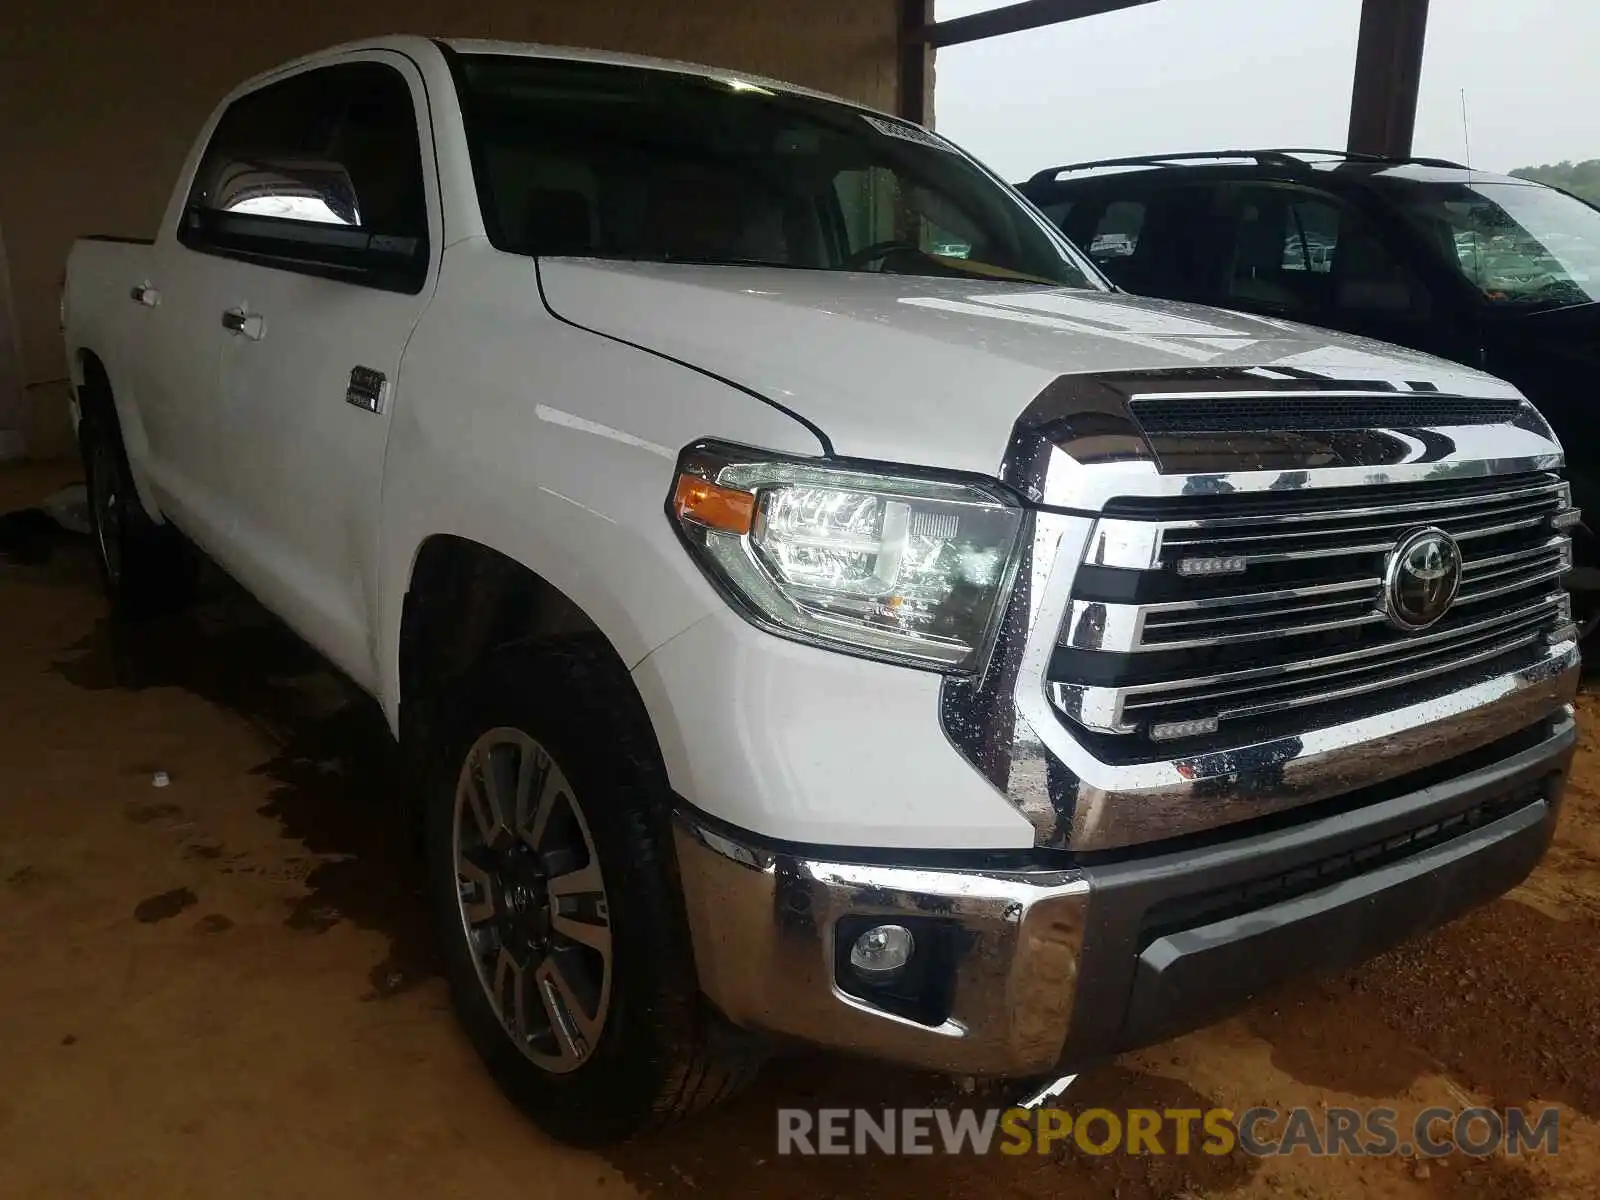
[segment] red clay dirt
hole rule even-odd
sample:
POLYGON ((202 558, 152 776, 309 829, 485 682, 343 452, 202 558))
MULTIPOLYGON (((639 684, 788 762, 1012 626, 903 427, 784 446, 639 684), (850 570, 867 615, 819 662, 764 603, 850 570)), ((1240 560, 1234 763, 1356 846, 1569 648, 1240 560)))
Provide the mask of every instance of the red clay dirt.
MULTIPOLYGON (((0 1079, 0 1197, 405 1197, 647 1196, 670 1200, 823 1200, 828 1197, 1194 1200, 1199 1197, 1587 1197, 1600 1196, 1600 771, 1600 700, 1581 700, 1582 742, 1556 847, 1534 877, 1510 896, 1358 970, 1277 989, 1235 1019, 1086 1074, 1069 1093, 1076 1108, 1392 1105, 1406 1115, 1430 1105, 1561 1104, 1561 1152, 1556 1157, 1445 1161, 1140 1157, 778 1159, 775 1110, 782 1105, 876 1107, 964 1101, 953 1081, 818 1055, 773 1063, 745 1098, 671 1133, 596 1155, 553 1145, 494 1091, 452 1021, 417 892, 416 869, 392 814, 396 780, 381 718, 255 607, 224 590, 189 614, 128 638, 107 623, 86 541, 59 537, 9 562, 0 523, 0 1079)), ((0 514, 38 503, 72 471, 51 466, 0 470, 0 514)))

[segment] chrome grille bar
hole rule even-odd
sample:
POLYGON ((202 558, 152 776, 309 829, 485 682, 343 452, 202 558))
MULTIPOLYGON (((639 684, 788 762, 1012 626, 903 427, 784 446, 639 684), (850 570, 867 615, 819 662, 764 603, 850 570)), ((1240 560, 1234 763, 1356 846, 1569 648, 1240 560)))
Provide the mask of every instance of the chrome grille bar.
POLYGON ((1483 648, 1441 658, 1424 665, 1415 665, 1398 675, 1386 675, 1340 686, 1289 696, 1279 700, 1260 700, 1253 704, 1222 710, 1217 715, 1218 722, 1258 719, 1312 703, 1327 703, 1349 699, 1396 687, 1418 684, 1436 676, 1491 660, 1543 641, 1540 630, 1532 630, 1504 639, 1496 639, 1483 648))
POLYGON ((1331 514, 1325 511, 1278 513, 1269 517, 1249 516, 1161 521, 1170 530, 1207 530, 1259 526, 1264 520, 1276 525, 1358 520, 1362 518, 1382 518, 1378 524, 1385 528, 1397 524, 1415 524, 1418 518, 1434 518, 1442 510, 1553 500, 1565 496, 1567 485, 1554 480, 1535 486, 1512 489, 1490 495, 1443 497, 1434 500, 1378 506, 1362 506, 1343 509, 1331 514))
MULTIPOLYGON (((1383 622, 1379 577, 1323 585, 1127 606, 1075 600, 1063 629, 1063 644, 1077 648, 1124 652, 1163 651, 1258 640, 1263 636, 1292 637, 1383 622)), ((1553 536, 1535 546, 1463 562, 1463 582, 1455 604, 1464 605, 1499 597, 1558 578, 1571 567, 1569 542, 1565 536, 1553 536)))
POLYGON ((1238 557, 1241 567, 1308 560, 1318 557, 1357 556, 1386 553, 1400 533, 1422 524, 1438 526, 1463 541, 1538 529, 1571 507, 1569 486, 1552 476, 1539 475, 1537 484, 1512 485, 1499 492, 1479 491, 1472 495, 1446 494, 1429 501, 1403 501, 1376 508, 1364 497, 1352 508, 1339 507, 1343 498, 1327 497, 1323 511, 1283 511, 1255 515, 1194 518, 1117 512, 1098 523, 1085 561, 1093 565, 1134 570, 1149 570, 1174 565, 1189 557, 1238 557))
POLYGON ((1085 567, 1120 569, 1115 575, 1081 572, 1061 628, 1050 676, 1050 696, 1065 717, 1099 732, 1185 740, 1226 738, 1226 725, 1364 697, 1401 689, 1549 642, 1571 611, 1558 582, 1572 562, 1564 515, 1572 511, 1569 487, 1551 474, 1481 480, 1469 490, 1425 483, 1387 491, 1380 506, 1373 494, 1341 489, 1238 500, 1219 494, 1112 503, 1088 540, 1085 567), (1460 543, 1464 561, 1453 609, 1439 624, 1420 633, 1394 627, 1385 609, 1382 572, 1399 541, 1424 526, 1444 529, 1460 543), (1174 666, 1169 678, 1159 678, 1166 653, 1230 648, 1208 672, 1174 666))
MULTIPOLYGON (((1348 664, 1316 672, 1315 691, 1305 692, 1305 681, 1291 678, 1285 682, 1260 688, 1233 686, 1210 688, 1179 697, 1151 692, 1128 694, 1123 715, 1132 720, 1150 709, 1176 703, 1213 705, 1242 696, 1268 695, 1276 689, 1293 689, 1297 699, 1259 702, 1239 707, 1217 709, 1219 720, 1278 710, 1303 700, 1298 698, 1333 699, 1348 693, 1342 688, 1325 686, 1330 682, 1378 670, 1384 673, 1371 684, 1375 687, 1402 684, 1468 663, 1466 655, 1456 656, 1454 650, 1468 651, 1488 643, 1499 647, 1494 654, 1541 638, 1546 610, 1555 607, 1552 602, 1537 606, 1520 620, 1507 623, 1495 622, 1473 634, 1423 646, 1409 647, 1378 662, 1370 660, 1343 660, 1348 664), (1443 656, 1441 663, 1419 668, 1418 664, 1443 656)), ((1357 690, 1370 690, 1365 684, 1357 690)))

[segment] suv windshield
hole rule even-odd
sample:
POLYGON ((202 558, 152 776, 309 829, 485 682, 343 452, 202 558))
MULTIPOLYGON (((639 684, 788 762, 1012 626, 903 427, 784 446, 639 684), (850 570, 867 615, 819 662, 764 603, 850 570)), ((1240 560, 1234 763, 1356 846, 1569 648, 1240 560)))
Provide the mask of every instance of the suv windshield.
POLYGON ((1600 300, 1600 211, 1565 193, 1541 185, 1486 181, 1467 184, 1395 184, 1404 214, 1481 293, 1490 305, 1521 308, 1562 308, 1600 300))
POLYGON ((481 206, 491 239, 501 249, 519 253, 1036 281, 1076 287, 1096 287, 1063 238, 1010 191, 952 145, 912 124, 734 76, 706 77, 673 71, 520 56, 463 55, 455 63, 481 206))

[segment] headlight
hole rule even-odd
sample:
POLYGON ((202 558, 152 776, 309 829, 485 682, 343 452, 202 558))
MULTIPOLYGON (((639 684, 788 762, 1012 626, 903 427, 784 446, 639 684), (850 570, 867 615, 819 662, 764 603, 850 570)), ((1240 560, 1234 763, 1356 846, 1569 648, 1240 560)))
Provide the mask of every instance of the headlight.
POLYGON ((774 632, 858 654, 947 671, 974 671, 991 643, 1016 562, 1024 513, 995 486, 863 469, 825 467, 720 445, 700 444, 685 451, 669 509, 702 567, 748 617, 774 632))

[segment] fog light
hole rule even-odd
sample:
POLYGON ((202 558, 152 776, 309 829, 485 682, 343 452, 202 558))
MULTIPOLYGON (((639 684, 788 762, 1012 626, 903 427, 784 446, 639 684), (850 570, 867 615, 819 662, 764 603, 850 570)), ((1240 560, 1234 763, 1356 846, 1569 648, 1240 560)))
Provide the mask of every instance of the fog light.
POLYGON ((849 959, 852 970, 864 983, 881 984, 891 982, 902 973, 914 952, 915 942, 910 930, 901 925, 887 924, 872 927, 858 937, 851 948, 849 959))

